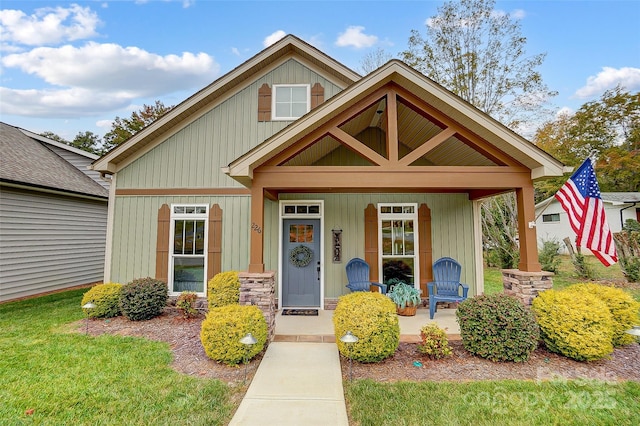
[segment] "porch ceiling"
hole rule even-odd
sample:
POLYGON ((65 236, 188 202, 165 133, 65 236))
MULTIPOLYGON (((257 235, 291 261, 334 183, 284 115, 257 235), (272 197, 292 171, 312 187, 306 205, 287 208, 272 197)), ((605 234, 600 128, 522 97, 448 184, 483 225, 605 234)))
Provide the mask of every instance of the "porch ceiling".
MULTIPOLYGON (((316 179, 324 179, 332 173, 341 175, 342 180, 365 173, 370 181, 379 179, 371 173, 399 176, 407 172, 428 177, 432 180, 395 179, 398 185, 387 187, 402 190, 433 189, 454 191, 484 189, 494 192, 522 185, 521 178, 524 172, 530 184, 532 179, 562 175, 564 167, 560 162, 502 125, 399 61, 392 61, 377 71, 361 80, 230 164, 225 172, 248 187, 252 186, 255 174, 274 176, 279 171, 286 174, 293 172, 315 174, 316 179), (433 179, 436 172, 451 180, 452 185, 441 182, 436 185, 433 179), (516 181, 494 179, 502 173, 519 175, 516 181), (485 173, 494 177, 477 180, 485 173), (466 175, 464 184, 459 180, 460 175, 466 175), (478 186, 478 182, 484 182, 484 186, 478 186)), ((374 189, 356 180, 336 186, 326 181, 325 188, 349 188, 374 189)), ((304 179, 294 179, 294 183, 285 186, 301 189, 322 188, 322 184, 308 186, 304 179)), ((264 188, 277 188, 260 184, 264 188)))

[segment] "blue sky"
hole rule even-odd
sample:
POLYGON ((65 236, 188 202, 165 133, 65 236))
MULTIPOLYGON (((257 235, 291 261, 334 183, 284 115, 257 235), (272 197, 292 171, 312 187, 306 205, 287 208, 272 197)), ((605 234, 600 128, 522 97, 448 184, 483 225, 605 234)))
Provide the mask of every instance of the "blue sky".
MULTIPOLYGON (((39 133, 50 130, 71 141, 78 132, 91 131, 103 137, 115 116, 126 117, 142 106, 160 99, 166 105, 175 105, 248 59, 285 34, 294 34, 356 71, 360 70, 362 57, 380 47, 393 56, 406 49, 410 31, 416 29, 425 34, 425 21, 436 13, 443 1, 297 1, 293 2, 185 0, 111 1, 2 1, 0 12, 0 121, 39 133)), ((640 1, 595 0, 585 1, 525 0, 497 1, 496 10, 511 15, 520 22, 528 54, 547 53, 547 58, 540 70, 545 83, 560 94, 551 102, 556 110, 574 110, 586 102, 599 98, 604 91, 620 84, 630 91, 640 91, 640 1)))

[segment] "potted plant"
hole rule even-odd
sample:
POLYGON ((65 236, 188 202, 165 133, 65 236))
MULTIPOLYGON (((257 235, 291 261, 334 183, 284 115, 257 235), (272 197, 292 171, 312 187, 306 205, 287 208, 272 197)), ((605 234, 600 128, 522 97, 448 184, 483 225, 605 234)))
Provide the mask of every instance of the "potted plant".
POLYGON ((417 309, 421 302, 421 290, 403 282, 401 282, 394 285, 392 288, 387 294, 396 305, 398 315, 407 316, 412 316, 416 314, 417 309))

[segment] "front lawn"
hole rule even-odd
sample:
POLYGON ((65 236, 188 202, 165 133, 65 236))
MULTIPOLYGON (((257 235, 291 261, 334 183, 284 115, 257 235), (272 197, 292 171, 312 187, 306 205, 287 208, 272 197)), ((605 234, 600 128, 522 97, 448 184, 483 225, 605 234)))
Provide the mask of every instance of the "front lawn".
POLYGON ((478 426, 509 425, 626 425, 639 424, 640 418, 638 403, 640 396, 640 383, 632 382, 613 383, 597 381, 500 381, 459 383, 419 382, 378 383, 371 380, 359 380, 344 383, 352 422, 362 426, 401 425, 407 426, 432 425, 474 425, 478 426))
POLYGON ((108 424, 196 424, 219 425, 228 423, 235 408, 232 391, 227 385, 217 380, 195 378, 177 373, 168 366, 173 357, 167 344, 136 338, 104 335, 96 337, 74 332, 69 324, 84 317, 80 306, 81 296, 87 289, 65 292, 28 300, 0 305, 0 415, 0 424, 64 424, 85 425, 108 424))

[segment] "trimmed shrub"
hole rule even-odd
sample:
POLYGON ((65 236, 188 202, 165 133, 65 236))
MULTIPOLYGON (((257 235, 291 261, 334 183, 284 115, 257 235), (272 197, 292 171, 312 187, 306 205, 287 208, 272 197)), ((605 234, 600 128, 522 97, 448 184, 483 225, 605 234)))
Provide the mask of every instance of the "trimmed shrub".
POLYGON ((431 323, 422 327, 420 331, 421 333, 422 344, 418 344, 418 351, 433 359, 441 359, 450 356, 452 353, 445 330, 441 329, 436 323, 431 323))
POLYGON ((579 283, 566 288, 564 291, 583 293, 588 293, 597 297, 606 304, 612 316, 613 324, 613 337, 612 342, 615 347, 635 343, 636 339, 633 335, 624 332, 634 325, 640 323, 640 302, 635 301, 630 294, 621 289, 592 283, 579 283))
POLYGON ((245 305, 227 305, 227 306, 211 309, 202 323, 200 337, 204 350, 208 357, 218 362, 230 365, 236 365, 246 360, 250 360, 263 350, 267 340, 268 328, 263 314, 257 306, 245 305), (256 339, 257 343, 249 347, 239 342, 247 333, 251 333, 256 339))
POLYGON ((130 320, 134 321, 151 319, 161 314, 166 306, 168 298, 168 289, 166 283, 149 277, 136 279, 127 284, 122 287, 120 305, 123 314, 130 320))
POLYGON ((237 271, 229 271, 216 274, 208 283, 208 291, 207 296, 209 309, 221 307, 234 304, 239 304, 239 297, 240 283, 238 273, 237 271))
POLYGON ((396 312, 396 305, 385 295, 375 292, 355 292, 340 297, 333 315, 334 330, 339 351, 342 355, 364 363, 380 361, 394 354, 399 344, 400 331, 398 318, 396 312), (348 345, 338 340, 350 330, 359 340, 355 343, 348 345))
POLYGON ((532 352, 537 348, 539 337, 539 329, 532 313, 516 298, 502 293, 487 295, 482 295, 470 298, 459 304, 456 315, 464 348, 473 354, 494 361, 509 361, 522 362, 528 360, 532 352))
POLYGON ((565 291, 548 290, 540 293, 533 301, 532 309, 537 319, 540 329, 542 339, 549 350, 580 361, 588 361, 601 359, 613 352, 612 338, 614 325, 611 314, 606 304, 593 294, 565 291))
POLYGON ((95 303, 96 307, 91 309, 83 309, 90 318, 108 318, 118 316, 122 313, 121 312, 119 304, 122 285, 118 283, 105 283, 94 286, 84 294, 81 303, 82 306, 89 302, 95 303))
POLYGON ((197 316, 198 312, 195 306, 196 301, 198 296, 195 292, 185 291, 178 296, 176 303, 176 307, 182 312, 185 319, 197 316))

